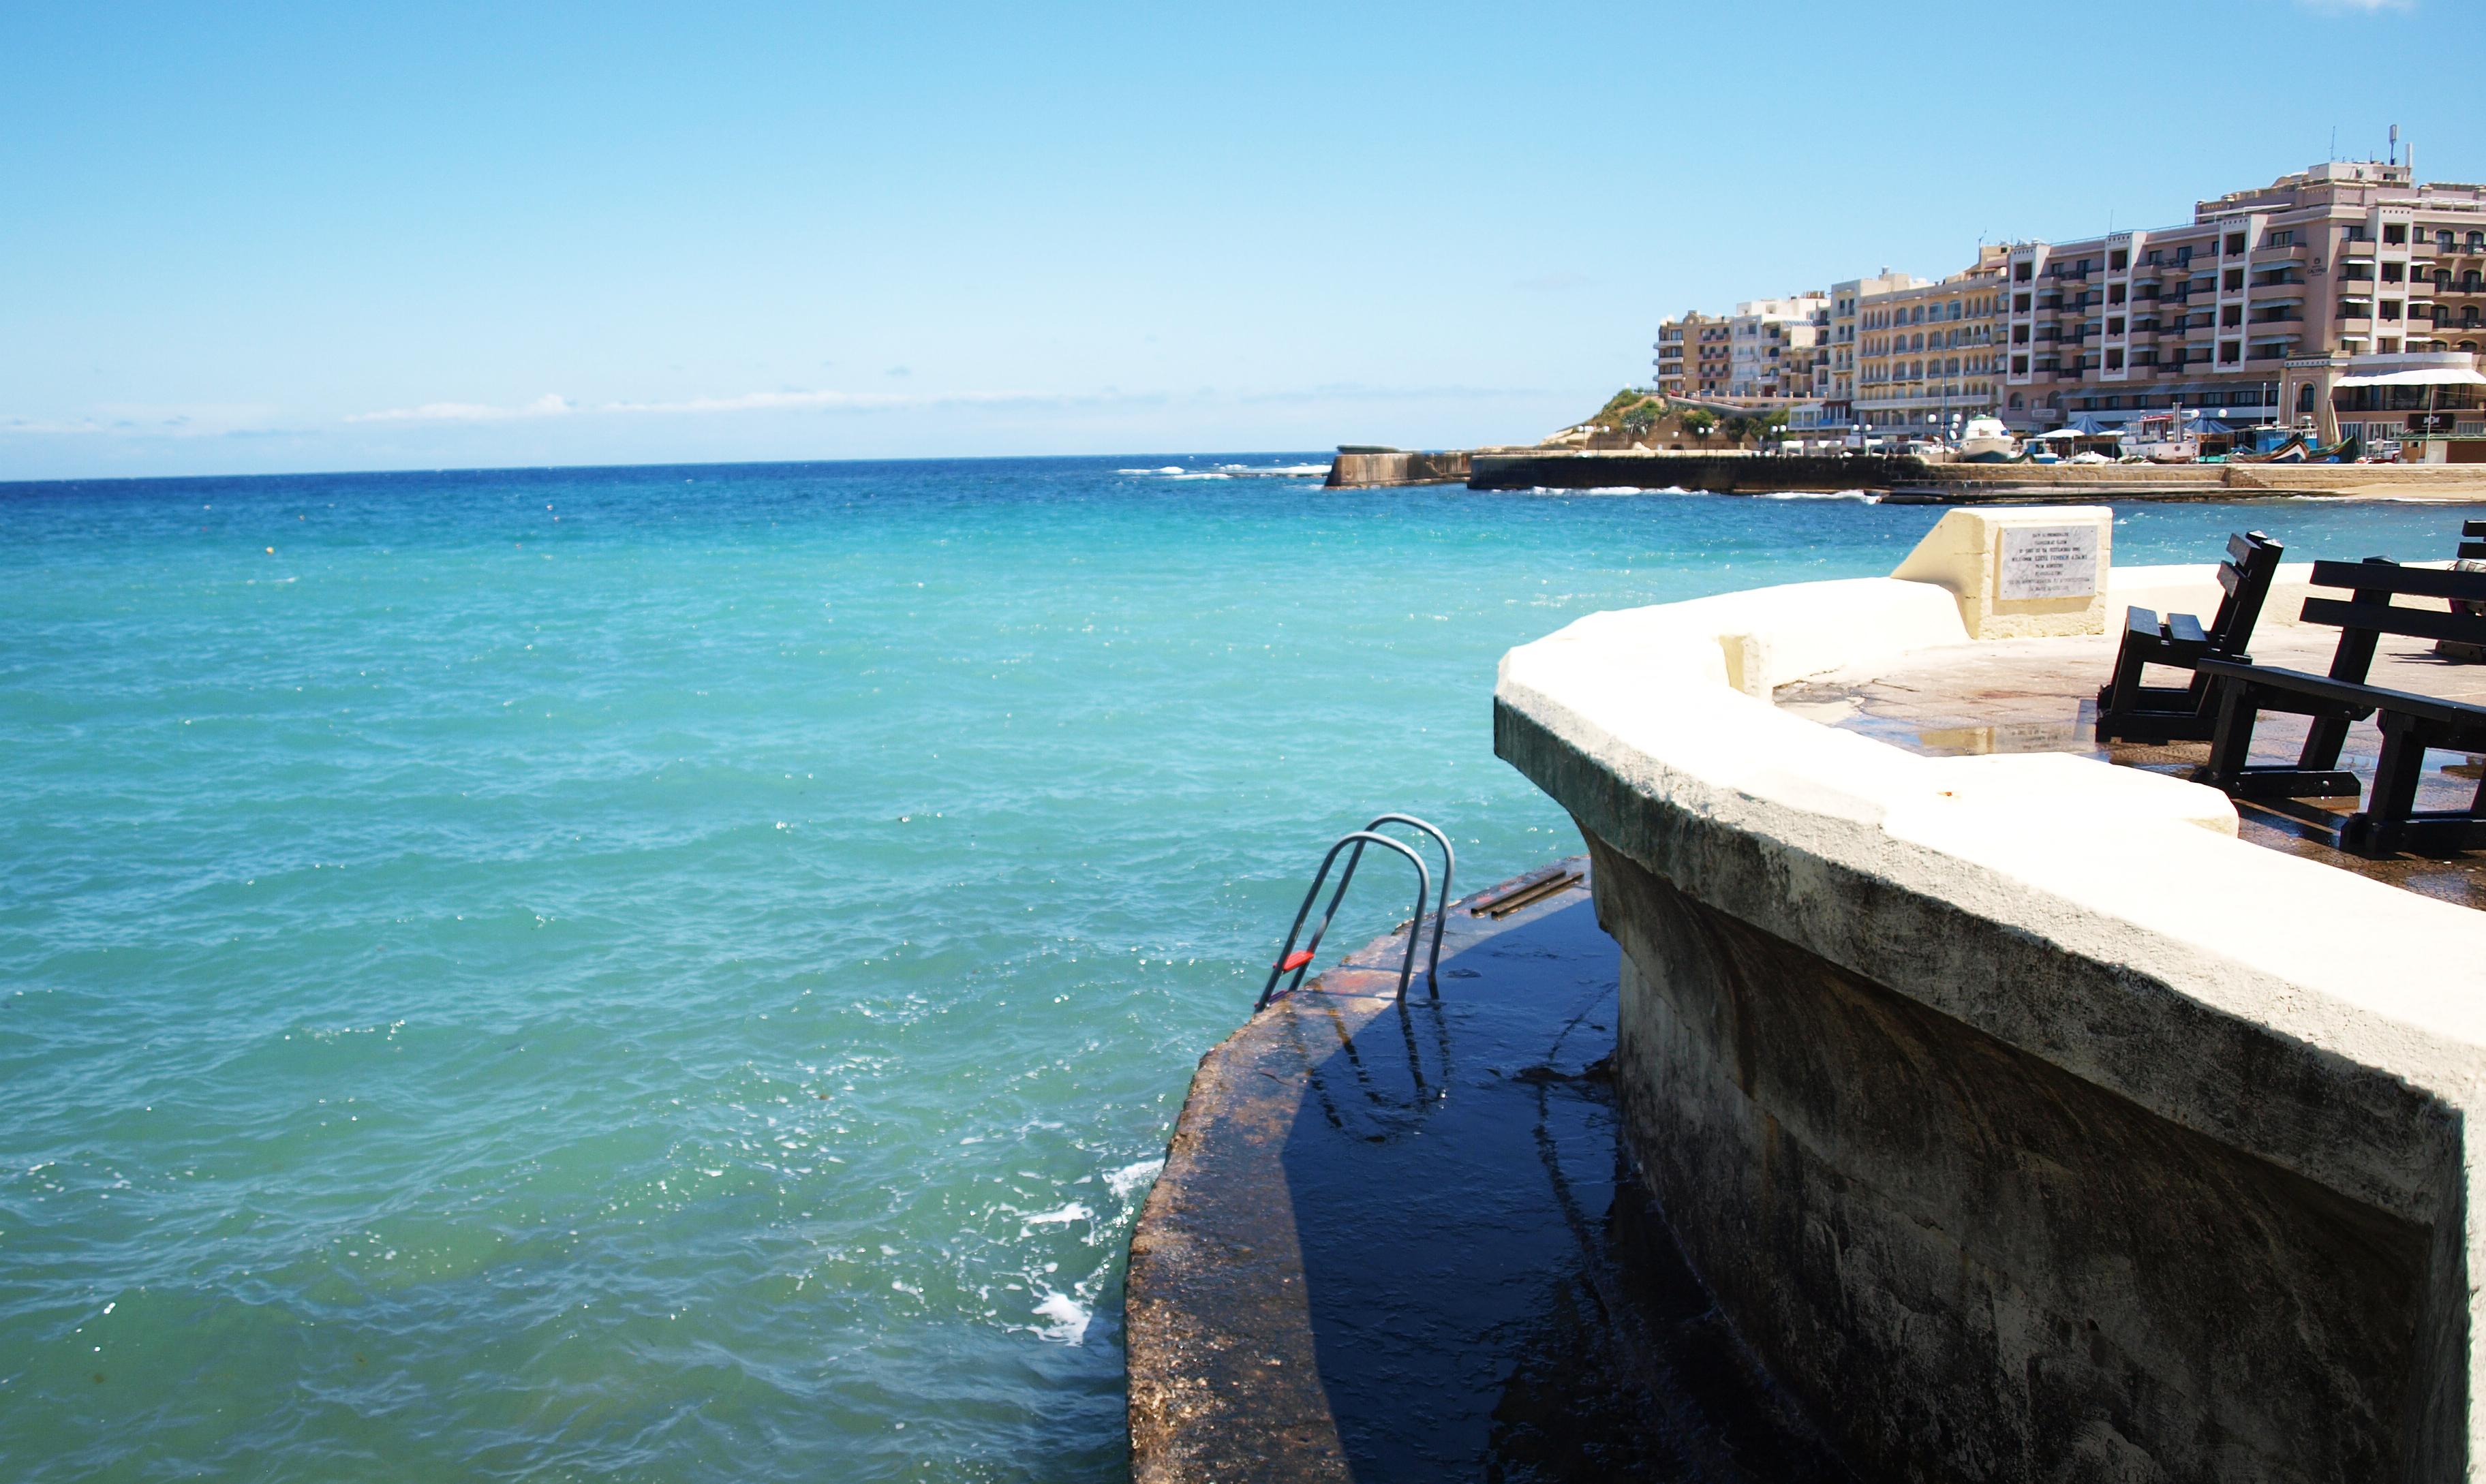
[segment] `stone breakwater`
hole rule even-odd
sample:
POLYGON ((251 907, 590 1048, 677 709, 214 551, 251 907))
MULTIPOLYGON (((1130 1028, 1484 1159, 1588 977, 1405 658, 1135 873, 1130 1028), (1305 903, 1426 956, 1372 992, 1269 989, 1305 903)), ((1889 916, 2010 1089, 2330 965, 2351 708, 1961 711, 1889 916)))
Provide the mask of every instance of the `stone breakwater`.
POLYGON ((1370 452, 1341 451, 1336 457, 1325 482, 1328 487, 1367 487, 1466 482, 1471 477, 1471 454, 1466 451, 1433 452, 1374 451, 1370 452))
POLYGON ((1436 453, 1340 453, 1326 481, 1331 488, 1462 482, 1477 490, 1589 489, 1699 490, 1726 494, 1826 493, 1856 489, 1877 492, 1892 502, 1944 504, 2081 502, 2101 500, 2213 500, 2293 495, 2362 499, 2486 501, 2486 466, 2335 464, 2055 465, 1938 463, 1903 455, 1810 455, 1768 456, 1635 452, 1572 452, 1537 449, 1483 449, 1436 453))

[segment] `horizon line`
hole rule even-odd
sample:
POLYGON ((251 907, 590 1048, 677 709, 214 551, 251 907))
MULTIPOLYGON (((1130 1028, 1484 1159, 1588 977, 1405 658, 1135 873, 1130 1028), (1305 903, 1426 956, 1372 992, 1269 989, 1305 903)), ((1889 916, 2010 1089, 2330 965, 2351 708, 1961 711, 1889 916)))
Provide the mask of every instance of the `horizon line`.
POLYGON ((1198 459, 1215 457, 1266 457, 1303 453, 1334 458, 1337 445, 1323 450, 1221 450, 1184 453, 1134 452, 1074 453, 972 454, 892 457, 691 460, 564 464, 408 466, 253 473, 71 476, 43 478, 0 478, 0 492, 32 486, 76 484, 124 484, 388 476, 520 474, 643 469, 736 469, 867 464, 917 464, 953 462, 1059 461, 1118 458, 1198 459))

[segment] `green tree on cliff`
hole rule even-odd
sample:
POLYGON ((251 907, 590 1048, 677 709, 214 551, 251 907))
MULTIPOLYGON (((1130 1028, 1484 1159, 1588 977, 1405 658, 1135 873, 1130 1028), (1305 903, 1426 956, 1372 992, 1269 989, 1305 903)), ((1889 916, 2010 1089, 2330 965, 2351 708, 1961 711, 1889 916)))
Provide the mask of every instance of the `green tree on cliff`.
POLYGON ((1624 432, 1636 439, 1646 437, 1655 427, 1661 419, 1661 411, 1656 402, 1644 400, 1629 408, 1623 415, 1621 421, 1624 432))
POLYGON ((1717 426, 1717 419, 1712 413, 1699 409, 1689 409, 1679 416, 1679 426, 1685 431, 1705 442, 1717 426))

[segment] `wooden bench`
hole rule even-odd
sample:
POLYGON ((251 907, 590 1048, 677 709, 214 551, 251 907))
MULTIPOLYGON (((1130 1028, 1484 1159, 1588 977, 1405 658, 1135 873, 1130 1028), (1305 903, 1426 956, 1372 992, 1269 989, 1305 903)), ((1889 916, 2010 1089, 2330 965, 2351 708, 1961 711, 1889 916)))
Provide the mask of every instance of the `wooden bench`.
POLYGON ((2341 828, 2341 847, 2376 856, 2403 849, 2456 850, 2486 844, 2486 784, 2466 811, 2418 812, 2413 808, 2427 748, 2486 753, 2486 706, 2371 685, 2366 680, 2380 637, 2387 635, 2486 644, 2486 616, 2395 605, 2395 595, 2486 603, 2486 573, 2409 567, 2379 558, 2361 563, 2316 562, 2313 586, 2350 591, 2349 599, 2315 597, 2304 604, 2303 622, 2338 626, 2342 634, 2327 675, 2256 665, 2248 658, 2205 657, 2196 668, 2216 684, 2216 718, 2210 760, 2195 777, 2240 798, 2354 797, 2361 789, 2356 776, 2335 766, 2350 723, 2375 715, 2384 738, 2366 809, 2349 816, 2341 828), (2255 720, 2265 710, 2308 716, 2312 723, 2296 765, 2256 767, 2248 762, 2255 720))
MULTIPOLYGON (((2466 521, 2462 529, 2463 539, 2456 548, 2456 562, 2478 562, 2486 559, 2486 540, 2476 539, 2486 536, 2486 521, 2466 521)), ((2472 664, 2486 663, 2486 647, 2450 641, 2439 641, 2436 646, 2437 654, 2453 663, 2472 664)), ((2486 605, 2468 605, 2466 611, 2486 613, 2486 605)), ((2455 611, 2462 611, 2463 605, 2454 604, 2455 611)))
POLYGON ((2159 742, 2210 739, 2215 727, 2210 679, 2196 669, 2203 657, 2244 658, 2284 549, 2258 531, 2231 536, 2217 575, 2224 595, 2207 629, 2195 615, 2170 614, 2162 621, 2152 610, 2131 606, 2112 680, 2098 691, 2096 735, 2099 741, 2159 742), (2194 671, 2190 683, 2179 688, 2143 685, 2144 667, 2151 665, 2194 671))

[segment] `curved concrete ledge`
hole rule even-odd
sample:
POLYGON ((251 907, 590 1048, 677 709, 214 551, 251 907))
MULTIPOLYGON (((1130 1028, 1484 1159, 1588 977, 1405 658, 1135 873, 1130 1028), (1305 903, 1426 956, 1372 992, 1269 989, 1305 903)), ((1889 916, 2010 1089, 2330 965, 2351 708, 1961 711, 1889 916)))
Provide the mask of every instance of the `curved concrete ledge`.
MULTIPOLYGON (((1928 758, 1779 712, 1763 698, 1784 681, 1968 639, 1951 592, 1920 583, 1872 580, 1804 585, 1588 618, 1505 657, 1496 695, 1496 749, 1570 811, 1591 842, 1599 918, 1625 948, 1617 1076, 1633 1148, 1679 1240, 1740 1331, 1863 1470, 1905 1478, 2458 1478, 2478 1459, 2475 1275, 2485 1274, 2464 1121, 2486 1069, 2486 918, 2238 841, 2225 798, 2196 785, 2058 755, 1928 758)), ((2114 572, 2108 596, 2191 607, 2210 569, 2114 572)))
POLYGON ((1579 857, 1466 897, 1451 909, 1438 999, 1420 982, 1406 1004, 1395 997, 1402 929, 1267 1006, 1202 1058, 1131 1242, 1125 1303, 1132 1475, 1141 1484, 1373 1479, 1700 1479, 1722 1484, 1836 1484, 1852 1478, 1737 1344, 1622 1161, 1611 1079, 1617 990, 1616 947, 1596 922, 1579 857))

